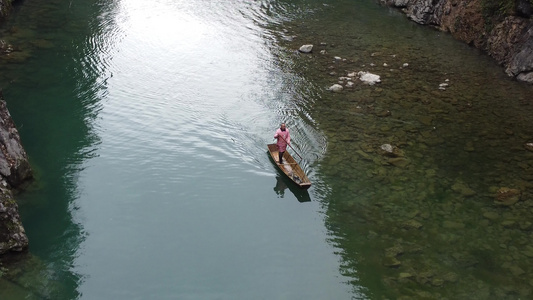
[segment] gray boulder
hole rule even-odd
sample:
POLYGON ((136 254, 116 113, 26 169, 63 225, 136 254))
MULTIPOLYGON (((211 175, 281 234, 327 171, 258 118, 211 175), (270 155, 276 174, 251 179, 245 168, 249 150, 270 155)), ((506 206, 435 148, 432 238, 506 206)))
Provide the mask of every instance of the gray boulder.
POLYGON ((522 38, 523 44, 516 48, 521 49, 511 60, 507 69, 506 68, 506 73, 511 76, 516 76, 520 80, 529 82, 533 84, 533 79, 531 74, 533 71, 533 27, 532 25, 522 38))
POLYGON ((313 48, 313 45, 312 44, 308 44, 306 45, 302 45, 299 49, 300 52, 305 53, 311 53, 313 48))

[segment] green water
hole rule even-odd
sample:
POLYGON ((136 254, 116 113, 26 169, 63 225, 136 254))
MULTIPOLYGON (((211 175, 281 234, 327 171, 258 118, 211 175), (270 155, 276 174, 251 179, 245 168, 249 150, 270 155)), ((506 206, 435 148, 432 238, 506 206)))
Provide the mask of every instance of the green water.
POLYGON ((533 155, 524 145, 532 141, 531 86, 511 81, 491 59, 438 31, 411 23, 400 13, 369 1, 263 1, 259 2, 143 1, 68 1, 25 1, 2 29, 2 35, 17 51, 1 58, 0 85, 38 177, 33 187, 17 196, 31 249, 0 282, 0 299, 417 299, 514 299, 531 297, 533 260, 531 187, 533 155), (304 167, 314 185, 308 193, 296 190, 278 174, 265 152, 277 125, 287 121, 304 167), (372 87, 358 83, 338 94, 326 89, 355 70, 380 74, 382 82, 372 87), (500 187, 520 190, 520 201, 508 207, 494 202, 500 187), (307 43, 316 45, 312 55, 299 54, 294 50, 307 43), (395 146, 398 157, 387 156, 380 148, 384 144, 395 146), (439 90, 440 83, 449 83, 445 90, 439 90))

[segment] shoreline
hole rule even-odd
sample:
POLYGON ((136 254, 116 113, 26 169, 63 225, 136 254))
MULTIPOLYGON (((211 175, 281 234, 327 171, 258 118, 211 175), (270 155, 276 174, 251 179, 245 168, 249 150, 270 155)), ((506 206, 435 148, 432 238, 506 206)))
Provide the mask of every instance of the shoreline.
POLYGON ((456 39, 485 52, 503 67, 506 74, 516 80, 533 84, 533 4, 525 0, 518 1, 515 7, 510 7, 504 12, 499 4, 486 0, 475 0, 471 1, 463 0, 424 1, 420 0, 380 0, 382 4, 399 9, 411 20, 421 25, 425 25, 434 27, 441 31, 449 33, 456 39))

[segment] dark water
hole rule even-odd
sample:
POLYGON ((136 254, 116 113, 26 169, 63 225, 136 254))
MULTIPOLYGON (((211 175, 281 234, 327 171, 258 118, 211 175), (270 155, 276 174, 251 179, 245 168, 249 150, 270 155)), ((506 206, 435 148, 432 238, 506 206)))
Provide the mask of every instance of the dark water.
POLYGON ((256 299, 415 299, 514 299, 531 297, 533 247, 531 239, 533 203, 531 198, 533 155, 525 145, 532 141, 531 114, 531 86, 511 81, 489 58, 442 33, 408 22, 402 14, 369 1, 299 1, 209 2, 189 1, 49 2, 26 1, 3 28, 1 36, 17 50, 1 59, 0 84, 38 176, 35 186, 17 197, 30 242, 30 253, 0 280, 1 299, 256 299), (302 163, 314 185, 307 193, 298 191, 278 175, 265 152, 277 125, 287 120, 296 148, 304 157, 302 163), (354 86, 336 94, 326 90, 340 79, 360 70, 380 74, 382 83, 370 87, 353 78, 354 86), (297 54, 296 49, 308 43, 316 45, 311 55, 297 54), (393 156, 380 149, 388 143, 396 150, 393 156))

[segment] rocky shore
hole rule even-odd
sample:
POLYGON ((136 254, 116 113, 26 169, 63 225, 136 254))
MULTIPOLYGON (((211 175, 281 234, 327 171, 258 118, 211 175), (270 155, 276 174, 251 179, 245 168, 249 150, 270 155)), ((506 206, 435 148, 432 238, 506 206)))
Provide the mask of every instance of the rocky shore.
POLYGON ((419 24, 434 26, 440 30, 451 33, 454 37, 486 52, 505 68, 507 74, 521 81, 533 83, 533 22, 531 18, 533 14, 533 4, 528 0, 442 0, 435 1, 422 0, 381 0, 384 4, 399 8, 406 14, 408 18, 419 24))
POLYGON ((0 0, 0 21, 1 21, 6 18, 11 8, 11 3, 14 1, 10 0, 0 0))
POLYGON ((7 108, 6 104, 0 92, 0 255, 14 251, 22 251, 28 247, 28 240, 21 222, 18 211, 18 206, 14 199, 13 191, 21 187, 32 178, 32 173, 26 152, 22 147, 19 134, 11 117, 7 108))
MULTIPOLYGON (((0 256, 12 252, 19 252, 25 250, 28 246, 28 240, 21 222, 18 211, 18 206, 14 198, 13 192, 19 189, 33 177, 31 169, 26 152, 22 146, 19 134, 8 110, 0 89, 0 256)), ((3 21, 9 13, 13 1, 9 0, 0 0, 0 21, 3 21)), ((0 36, 0 55, 10 52, 2 47, 7 45, 2 41, 0 36)))

